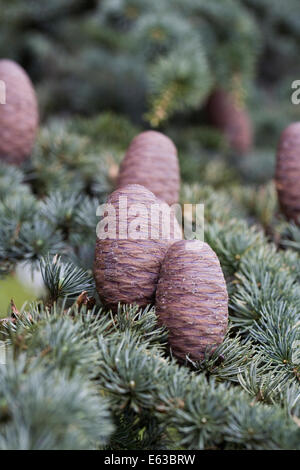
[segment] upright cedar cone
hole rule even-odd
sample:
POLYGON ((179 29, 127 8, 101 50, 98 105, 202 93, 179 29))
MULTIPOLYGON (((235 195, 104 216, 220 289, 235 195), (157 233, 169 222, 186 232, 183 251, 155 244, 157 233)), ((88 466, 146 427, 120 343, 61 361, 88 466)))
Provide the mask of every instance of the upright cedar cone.
POLYGON ((174 243, 169 248, 164 259, 161 270, 156 295, 156 310, 160 323, 165 325, 169 331, 169 342, 174 355, 181 360, 185 360, 187 355, 194 360, 203 360, 207 348, 211 351, 223 341, 227 326, 228 318, 228 296, 225 282, 218 258, 212 249, 205 243, 196 240, 186 241, 182 240, 174 243))
POLYGON ((161 264, 169 245, 176 239, 182 238, 180 227, 168 205, 164 203, 170 214, 170 236, 164 235, 163 231, 168 223, 152 215, 151 209, 155 211, 162 204, 149 190, 140 185, 128 185, 114 191, 108 199, 107 204, 112 205, 106 207, 101 227, 97 228, 97 238, 95 254, 94 274, 98 293, 103 304, 115 312, 119 303, 136 304, 143 307, 154 302, 155 293, 161 264), (115 215, 116 222, 115 231, 113 223, 111 232, 104 235, 108 238, 101 237, 100 228, 106 225, 109 217, 115 215))
POLYGON ((300 122, 296 122, 291 124, 282 132, 278 146, 277 157, 276 175, 275 178, 279 202, 283 212, 287 218, 293 220, 300 225, 300 122))
POLYGON ((207 104, 207 110, 209 118, 212 124, 218 128, 227 138, 231 147, 238 153, 246 153, 252 148, 253 134, 252 125, 248 114, 246 110, 238 106, 235 102, 234 97, 227 92, 221 89, 216 89, 211 95, 207 104))
POLYGON ((8 163, 19 164, 30 155, 34 142, 38 124, 38 107, 36 95, 32 84, 26 72, 17 63, 5 59, 0 61, 0 79, 6 102, 0 105, 0 158, 8 163))
POLYGON ((178 160, 176 147, 170 139, 162 133, 154 131, 146 131, 141 133, 133 139, 127 151, 123 161, 120 167, 118 182, 118 187, 130 184, 140 184, 152 191, 157 197, 171 205, 178 202, 180 181, 178 160))

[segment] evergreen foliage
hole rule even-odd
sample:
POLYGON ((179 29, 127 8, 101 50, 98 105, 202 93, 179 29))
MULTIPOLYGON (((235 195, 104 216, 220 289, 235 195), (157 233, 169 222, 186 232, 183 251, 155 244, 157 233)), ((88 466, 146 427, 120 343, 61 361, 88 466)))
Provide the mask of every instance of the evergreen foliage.
POLYGON ((0 164, 0 276, 14 275, 16 266, 23 261, 43 277, 47 293, 18 311, 13 303, 0 306, 0 339, 7 345, 7 366, 0 366, 0 449, 300 449, 300 354, 300 229, 280 216, 273 180, 276 141, 283 126, 298 115, 290 100, 289 75, 297 72, 300 27, 297 0, 288 0, 288 8, 280 8, 280 2, 267 0, 173 0, 171 13, 168 1, 141 0, 63 0, 21 2, 0 0, 0 55, 16 59, 27 67, 38 87, 44 120, 30 159, 20 169, 0 164), (219 257, 229 290, 230 324, 224 342, 212 353, 209 349, 203 361, 178 364, 167 345, 168 331, 158 325, 155 308, 120 305, 116 316, 101 307, 92 277, 97 219, 96 208, 114 188, 115 171, 132 137, 147 125, 161 126, 178 146, 182 180, 181 203, 205 203, 205 238, 219 257), (204 104, 212 88, 221 84, 248 104, 256 131, 256 150, 244 157, 232 153, 225 138, 206 123, 204 104), (272 54, 272 68, 264 59, 272 54), (272 89, 263 86, 272 82, 272 89))
POLYGON ((209 2, 190 0, 186 2, 172 1, 172 12, 167 0, 156 2, 137 0, 82 2, 82 0, 52 1, 45 6, 38 0, 25 3, 18 0, 7 5, 3 2, 1 23, 1 43, 0 54, 7 53, 15 60, 26 59, 36 77, 40 82, 41 97, 45 111, 71 110, 90 113, 104 108, 127 112, 136 119, 148 108, 147 117, 153 125, 158 125, 178 111, 198 107, 204 102, 214 84, 222 84, 230 88, 234 88, 232 77, 242 85, 251 79, 258 54, 259 30, 249 11, 237 0, 226 0, 209 2))
MULTIPOLYGON (((35 173, 27 165, 22 169, 1 166, 3 186, 7 189, 2 196, 0 214, 4 235, 1 239, 1 272, 5 274, 13 269, 16 263, 25 260, 42 273, 48 294, 42 301, 26 305, 18 314, 11 306, 11 320, 2 321, 1 334, 9 346, 9 363, 1 372, 2 393, 1 448, 91 448, 142 449, 174 448, 277 449, 297 448, 299 443, 299 334, 300 306, 299 287, 300 259, 297 244, 286 242, 291 238, 297 239, 297 227, 277 219, 274 206, 269 207, 269 192, 264 189, 253 203, 254 186, 243 188, 236 183, 220 188, 196 184, 183 186, 181 202, 205 202, 206 238, 218 255, 225 274, 230 294, 231 325, 224 342, 212 355, 210 351, 202 362, 194 363, 187 358, 187 365, 181 366, 168 354, 167 331, 158 327, 154 308, 141 311, 136 307, 122 305, 115 316, 101 309, 95 293, 92 271, 97 206, 108 190, 110 166, 102 164, 106 154, 99 154, 97 164, 103 168, 97 187, 84 185, 85 176, 80 159, 74 159, 72 170, 61 158, 61 146, 52 146, 51 159, 61 162, 60 171, 75 176, 82 191, 60 188, 49 180, 49 189, 34 194, 30 189, 39 187, 48 168, 44 165, 49 150, 38 151, 40 142, 48 132, 47 128, 41 130, 41 136, 35 148, 35 173), (261 215, 266 205, 271 212, 266 225, 262 224, 261 215), (82 301, 94 296, 96 304, 93 308, 82 301), (278 233, 283 239, 278 250, 278 233), (9 391, 13 388, 19 391, 11 396, 9 391), (17 184, 9 184, 15 175, 17 184), (14 412, 13 396, 18 408, 14 412), (26 375, 26 386, 20 386, 26 375), (50 399, 47 407, 42 404, 50 399)), ((69 141, 69 128, 78 138, 72 141, 74 155, 80 155, 80 129, 84 128, 91 149, 98 144, 92 124, 106 119, 105 115, 89 122, 85 119, 65 123, 65 138, 69 141)), ((215 167, 215 172, 222 171, 222 167, 215 167)), ((116 149, 122 144, 116 140, 116 149)))

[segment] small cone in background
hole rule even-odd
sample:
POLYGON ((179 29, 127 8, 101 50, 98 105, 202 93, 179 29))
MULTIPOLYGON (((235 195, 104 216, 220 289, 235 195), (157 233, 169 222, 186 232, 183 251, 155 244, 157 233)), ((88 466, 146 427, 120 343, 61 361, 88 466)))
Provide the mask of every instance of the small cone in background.
POLYGON ((281 208, 286 217, 300 225, 300 122, 296 122, 289 125, 282 133, 279 142, 277 153, 277 160, 275 180, 278 197, 281 208))
POLYGON ((164 237, 164 231, 166 223, 162 218, 151 218, 151 208, 155 208, 161 204, 152 192, 140 185, 128 185, 114 191, 108 198, 107 202, 114 210, 112 214, 113 218, 115 210, 116 230, 115 235, 113 230, 108 234, 108 238, 100 238, 98 233, 95 252, 94 275, 98 294, 102 302, 106 307, 116 311, 119 303, 134 304, 144 307, 154 303, 155 293, 161 264, 170 243, 182 238, 179 226, 171 209, 164 203, 170 213, 170 237, 164 237), (120 212, 120 203, 124 204, 126 197, 127 207, 126 212, 120 212), (139 227, 139 238, 135 239, 133 235, 136 235, 135 226, 139 227), (128 232, 133 229, 132 236, 128 232))
POLYGON ((159 318, 159 322, 167 327, 169 331, 169 342, 173 355, 183 362, 188 354, 192 360, 203 360, 206 350, 212 351, 223 342, 228 322, 228 297, 226 285, 218 258, 212 249, 205 243, 195 240, 187 241, 183 240, 173 243, 169 248, 163 261, 158 283, 156 295, 156 312, 159 318))
POLYGON ((230 145, 235 151, 242 154, 250 151, 253 143, 253 130, 249 115, 245 109, 236 104, 233 96, 229 93, 221 89, 216 89, 211 95, 207 104, 207 113, 212 125, 219 129, 227 138, 230 145))
POLYGON ((0 106, 0 159, 10 164, 20 165, 30 155, 35 139, 39 119, 37 98, 32 83, 23 68, 16 63, 10 60, 0 60, 0 70, 1 92, 2 98, 0 106))
POLYGON ((179 190, 180 184, 179 167, 176 148, 173 142, 168 137, 161 133, 156 131, 145 131, 136 136, 132 141, 121 164, 118 181, 118 188, 128 184, 141 184, 155 194, 155 196, 171 205, 178 202, 179 198, 179 190))

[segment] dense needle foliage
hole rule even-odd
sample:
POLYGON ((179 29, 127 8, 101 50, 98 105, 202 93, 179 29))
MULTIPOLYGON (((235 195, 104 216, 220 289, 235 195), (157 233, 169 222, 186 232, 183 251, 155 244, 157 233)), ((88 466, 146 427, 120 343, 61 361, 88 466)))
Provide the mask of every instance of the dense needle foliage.
POLYGON ((41 273, 46 289, 44 297, 17 310, 14 304, 0 306, 0 339, 7 345, 7 365, 0 365, 0 449, 297 449, 300 441, 300 229, 280 215, 273 180, 276 144, 280 130, 299 115, 299 107, 290 104, 290 81, 296 78, 300 33, 298 0, 289 0, 283 10, 275 0, 174 1, 171 11, 167 1, 130 0, 98 1, 65 0, 0 2, 0 55, 16 59, 24 65, 37 84, 44 119, 31 158, 20 169, 0 164, 0 276, 12 275, 20 262, 26 262, 35 273, 41 273), (219 257, 227 283, 230 301, 230 325, 224 343, 199 363, 178 364, 167 347, 168 332, 158 326, 154 307, 142 311, 134 306, 121 306, 115 317, 100 305, 92 276, 98 207, 114 187, 116 169, 132 137, 142 129, 154 125, 174 139, 179 151, 182 181, 181 203, 205 203, 205 238, 219 257), (255 151, 242 157, 231 151, 223 135, 208 125, 203 104, 214 86, 221 84, 247 102, 256 133, 255 151), (274 67, 266 62, 268 53, 274 67))

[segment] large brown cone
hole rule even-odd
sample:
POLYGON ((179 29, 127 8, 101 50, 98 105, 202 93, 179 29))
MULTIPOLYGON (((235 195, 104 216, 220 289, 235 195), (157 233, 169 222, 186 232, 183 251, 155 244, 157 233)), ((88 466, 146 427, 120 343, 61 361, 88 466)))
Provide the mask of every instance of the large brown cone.
POLYGON ((161 270, 156 295, 156 310, 160 323, 165 325, 169 331, 169 343, 175 356, 183 362, 188 354, 192 360, 200 360, 204 358, 205 352, 213 351, 224 339, 228 321, 228 296, 225 282, 218 258, 212 249, 205 243, 196 240, 186 241, 182 240, 174 243, 168 250, 164 259, 161 270))
POLYGON ((172 141, 162 133, 154 131, 145 131, 136 136, 132 141, 128 149, 121 165, 118 181, 118 188, 127 184, 140 184, 144 186, 154 193, 157 197, 171 205, 178 202, 180 181, 179 172, 179 167, 176 148, 172 141))
POLYGON ((300 225, 300 122, 296 122, 291 124, 282 132, 279 143, 277 153, 276 178, 276 185, 279 202, 283 212, 287 218, 293 220, 300 225))
MULTIPOLYGON (((119 303, 136 304, 142 307, 153 303, 161 264, 168 247, 176 239, 182 238, 178 222, 171 219, 170 237, 163 238, 162 222, 153 219, 151 225, 149 216, 152 205, 159 204, 158 199, 147 189, 139 185, 127 185, 113 192, 108 199, 107 203, 112 205, 116 211, 117 228, 116 235, 111 234, 105 239, 97 238, 95 254, 94 273, 97 291, 102 302, 106 307, 116 311, 119 303), (133 210, 133 204, 143 204, 147 210, 146 214, 139 213, 140 233, 141 239, 136 239, 132 236, 126 239, 121 233, 119 204, 121 196, 127 198, 128 213, 133 210), (157 235, 152 235, 156 231, 157 235)), ((136 219, 134 213, 125 218, 125 228, 126 232, 136 219)))
POLYGON ((6 104, 0 104, 0 159, 8 163, 17 165, 30 155, 34 142, 38 124, 38 107, 36 95, 30 79, 24 70, 17 63, 5 59, 0 61, 0 80, 5 83, 6 95, 6 104))
POLYGON ((231 147, 238 153, 246 153, 250 151, 253 143, 253 134, 252 125, 248 114, 246 110, 236 105, 233 97, 226 91, 219 89, 213 92, 208 101, 207 106, 208 115, 212 124, 218 128, 226 137, 231 147))

